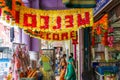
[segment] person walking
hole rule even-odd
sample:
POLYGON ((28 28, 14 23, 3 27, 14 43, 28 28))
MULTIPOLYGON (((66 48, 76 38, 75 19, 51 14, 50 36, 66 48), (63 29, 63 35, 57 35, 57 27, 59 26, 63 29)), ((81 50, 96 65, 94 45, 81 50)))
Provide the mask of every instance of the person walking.
POLYGON ((66 80, 64 78, 66 70, 67 65, 66 58, 66 54, 63 54, 63 55, 60 62, 60 80, 66 80))
POLYGON ((76 80, 76 74, 75 69, 74 60, 72 55, 70 55, 69 58, 67 67, 66 71, 65 80, 76 80))

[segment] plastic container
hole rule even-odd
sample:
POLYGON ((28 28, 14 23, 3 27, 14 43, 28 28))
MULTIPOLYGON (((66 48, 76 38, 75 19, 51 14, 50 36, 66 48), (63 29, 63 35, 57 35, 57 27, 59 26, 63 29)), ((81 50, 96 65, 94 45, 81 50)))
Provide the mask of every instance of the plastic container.
POLYGON ((97 68, 97 72, 102 75, 104 75, 104 71, 105 72, 117 73, 118 71, 118 67, 116 66, 102 66, 97 68))

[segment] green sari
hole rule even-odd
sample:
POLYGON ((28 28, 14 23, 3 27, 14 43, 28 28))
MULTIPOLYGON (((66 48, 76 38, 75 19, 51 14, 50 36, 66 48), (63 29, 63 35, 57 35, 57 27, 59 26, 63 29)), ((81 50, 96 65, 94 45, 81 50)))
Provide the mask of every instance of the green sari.
POLYGON ((66 70, 65 80, 76 80, 76 75, 75 70, 73 64, 73 59, 72 58, 68 60, 67 71, 66 70))

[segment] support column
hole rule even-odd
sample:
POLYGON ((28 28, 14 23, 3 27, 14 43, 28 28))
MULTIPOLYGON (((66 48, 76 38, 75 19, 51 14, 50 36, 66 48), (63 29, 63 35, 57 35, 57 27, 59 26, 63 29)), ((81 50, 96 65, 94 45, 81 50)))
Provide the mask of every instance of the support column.
POLYGON ((74 46, 74 58, 76 62, 77 60, 77 52, 76 54, 77 48, 77 44, 73 44, 74 46))
POLYGON ((84 46, 84 43, 83 45, 84 41, 83 36, 84 36, 83 31, 83 29, 79 29, 79 34, 78 32, 79 39, 78 37, 79 43, 79 48, 78 61, 78 80, 82 80, 82 76, 83 68, 83 63, 84 61, 83 62, 84 58, 84 54, 83 56, 84 52, 83 50, 84 46))
POLYGON ((91 53, 90 48, 90 39, 91 41, 90 36, 90 28, 88 27, 89 28, 84 28, 84 70, 87 71, 89 70, 91 66, 90 65, 90 51, 91 53))
POLYGON ((73 49, 75 49, 73 47, 72 40, 70 40, 70 53, 73 53, 73 49))
MULTIPOLYGON (((31 51, 36 51, 36 52, 40 51, 40 40, 36 38, 31 37, 31 51)), ((30 0, 30 4, 31 6, 30 7, 35 9, 39 9, 39 0, 30 0)))
MULTIPOLYGON (((22 43, 26 44, 27 45, 29 50, 30 50, 30 42, 31 44, 30 40, 30 36, 24 33, 23 29, 22 31, 22 43)), ((23 1, 25 6, 30 7, 30 5, 29 0, 21 0, 23 1)))
POLYGON ((19 34, 20 32, 19 37, 19 43, 22 43, 22 29, 19 28, 19 34))
POLYGON ((22 32, 22 43, 27 45, 29 50, 30 50, 30 42, 31 44, 30 40, 30 36, 24 33, 23 29, 22 32))
POLYGON ((36 52, 40 51, 40 41, 39 40, 35 38, 31 38, 32 43, 31 44, 31 49, 32 51, 36 51, 36 52))

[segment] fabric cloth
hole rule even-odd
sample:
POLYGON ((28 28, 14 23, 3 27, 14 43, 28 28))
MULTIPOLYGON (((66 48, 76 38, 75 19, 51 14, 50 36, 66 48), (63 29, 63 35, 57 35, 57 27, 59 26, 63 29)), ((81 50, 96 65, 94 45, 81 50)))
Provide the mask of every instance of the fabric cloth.
POLYGON ((73 64, 73 58, 72 58, 68 60, 67 71, 66 70, 65 80, 76 80, 76 75, 75 70, 73 64))
POLYGON ((41 56, 42 65, 44 69, 44 71, 51 71, 52 69, 51 65, 50 64, 50 60, 48 56, 41 56))
POLYGON ((63 58, 63 61, 61 63, 61 69, 60 76, 60 80, 66 80, 64 78, 66 70, 66 68, 67 64, 65 60, 63 58))
POLYGON ((44 55, 42 55, 41 58, 40 62, 41 64, 40 73, 41 71, 43 75, 43 79, 41 80, 55 80, 52 78, 55 78, 54 73, 51 66, 50 62, 50 58, 48 56, 44 55))
POLYGON ((61 69, 60 76, 60 80, 66 80, 64 78, 66 70, 67 69, 61 69))

